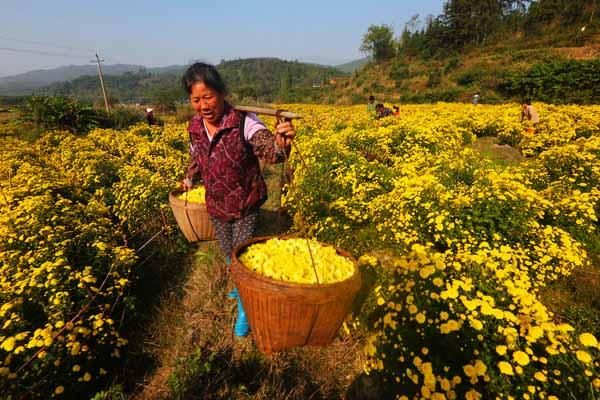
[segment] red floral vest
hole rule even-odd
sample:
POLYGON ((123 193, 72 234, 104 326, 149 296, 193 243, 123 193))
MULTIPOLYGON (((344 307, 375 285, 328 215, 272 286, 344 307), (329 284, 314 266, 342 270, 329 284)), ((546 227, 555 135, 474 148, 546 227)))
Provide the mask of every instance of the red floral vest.
POLYGON ((226 104, 222 121, 211 142, 208 138, 201 117, 197 115, 191 119, 188 129, 190 137, 192 156, 200 170, 206 191, 206 203, 209 214, 224 221, 229 221, 241 218, 258 209, 267 200, 267 190, 265 182, 262 176, 258 160, 253 151, 252 147, 244 138, 240 125, 245 115, 226 104))

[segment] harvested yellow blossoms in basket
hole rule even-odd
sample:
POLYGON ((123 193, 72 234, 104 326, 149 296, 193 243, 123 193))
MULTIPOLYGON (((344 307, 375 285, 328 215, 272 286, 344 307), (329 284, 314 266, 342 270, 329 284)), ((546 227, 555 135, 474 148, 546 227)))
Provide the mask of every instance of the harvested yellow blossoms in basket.
POLYGON ((204 204, 205 202, 205 190, 204 186, 199 186, 187 192, 185 192, 177 196, 179 199, 186 200, 186 193, 187 193, 187 201, 190 203, 195 203, 204 204))
POLYGON ((310 240, 310 248, 314 262, 313 266, 306 239, 281 239, 273 238, 263 243, 259 243, 249 246, 245 253, 241 255, 240 261, 254 271, 272 279, 294 283, 316 284, 315 269, 318 276, 318 282, 322 284, 338 282, 348 279, 354 274, 354 263, 349 259, 337 254, 335 248, 323 245, 314 240, 310 240))

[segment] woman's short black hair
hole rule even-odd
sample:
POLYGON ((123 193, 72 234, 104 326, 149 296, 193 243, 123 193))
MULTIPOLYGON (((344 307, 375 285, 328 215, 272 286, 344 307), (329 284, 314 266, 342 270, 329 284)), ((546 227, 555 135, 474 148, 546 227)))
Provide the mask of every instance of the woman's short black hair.
POLYGON ((181 82, 183 88, 189 96, 191 93, 192 87, 195 83, 202 82, 208 87, 223 95, 227 94, 227 88, 216 68, 212 65, 205 63, 198 62, 190 65, 183 75, 181 82))

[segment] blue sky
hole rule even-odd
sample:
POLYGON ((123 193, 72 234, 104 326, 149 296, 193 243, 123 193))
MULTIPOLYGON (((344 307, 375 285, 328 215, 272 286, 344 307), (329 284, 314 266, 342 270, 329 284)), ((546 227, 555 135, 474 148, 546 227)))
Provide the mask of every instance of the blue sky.
POLYGON ((329 64, 337 64, 363 57, 359 50, 362 37, 370 24, 389 24, 398 35, 412 15, 419 14, 423 17, 441 12, 443 0, 399 1, 388 0, 276 1, 203 1, 173 0, 131 1, 127 0, 81 1, 54 0, 50 1, 2 0, 0 11, 0 77, 37 69, 43 69, 72 64, 86 64, 97 49, 108 64, 122 63, 161 66, 187 63, 191 60, 200 59, 215 63, 225 59, 268 56, 329 64), (23 51, 43 52, 53 54, 34 54, 23 51))

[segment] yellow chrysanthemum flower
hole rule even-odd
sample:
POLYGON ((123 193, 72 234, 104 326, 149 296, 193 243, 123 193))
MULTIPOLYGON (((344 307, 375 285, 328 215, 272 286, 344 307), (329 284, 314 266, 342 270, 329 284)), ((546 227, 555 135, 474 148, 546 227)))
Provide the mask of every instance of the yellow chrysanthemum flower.
POLYGON ((463 366, 463 370, 466 376, 470 378, 473 377, 477 376, 477 374, 476 370, 474 366, 470 364, 466 364, 468 365, 463 366))
POLYGON ((239 259, 245 265, 257 273, 273 279, 296 283, 314 284, 318 282, 324 284, 344 281, 352 276, 355 271, 354 263, 349 259, 338 254, 335 248, 323 245, 313 240, 309 240, 310 250, 306 239, 286 239, 272 238, 263 243, 257 243, 249 246, 239 259))
POLYGON ((577 352, 576 350, 576 355, 577 359, 584 363, 588 364, 592 362, 592 358, 588 352, 582 350, 578 350, 577 352))
POLYGON ((484 376, 487 371, 487 367, 483 361, 481 360, 476 360, 475 363, 475 368, 477 375, 482 376, 484 376))
POLYGON ((501 373, 507 375, 514 375, 513 369, 511 364, 505 361, 501 361, 498 363, 498 367, 501 373))
POLYGON ((517 351, 513 353, 513 360, 517 362, 519 365, 523 366, 528 365, 530 361, 529 357, 525 352, 521 351, 517 351))
POLYGON ((465 399, 468 400, 479 400, 483 397, 482 396, 480 393, 473 389, 472 389, 465 393, 465 399))
POLYGON ((16 341, 14 337, 8 337, 8 338, 4 340, 0 346, 0 348, 9 352, 10 352, 14 349, 16 341))
POLYGON ((547 381, 547 377, 543 372, 537 371, 536 373, 535 371, 534 378, 537 380, 541 382, 545 382, 547 381))
POLYGON ((587 347, 595 347, 599 344, 595 336, 589 333, 584 333, 579 336, 579 340, 581 344, 587 347))
POLYGON ((193 189, 186 192, 184 192, 177 196, 180 199, 192 203, 205 204, 205 198, 206 192, 204 186, 199 186, 193 189))

